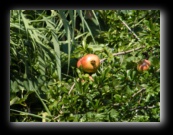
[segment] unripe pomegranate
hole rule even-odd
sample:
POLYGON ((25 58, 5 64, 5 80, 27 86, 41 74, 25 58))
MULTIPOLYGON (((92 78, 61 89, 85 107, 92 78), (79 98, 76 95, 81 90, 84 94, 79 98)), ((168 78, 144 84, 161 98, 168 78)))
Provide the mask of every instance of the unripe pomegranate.
POLYGON ((79 59, 77 63, 77 67, 82 69, 84 72, 91 73, 95 73, 99 67, 100 65, 100 59, 97 55, 93 54, 88 54, 79 59))
POLYGON ((137 70, 140 71, 144 71, 148 70, 151 64, 149 60, 143 59, 145 60, 140 61, 137 65, 137 70))

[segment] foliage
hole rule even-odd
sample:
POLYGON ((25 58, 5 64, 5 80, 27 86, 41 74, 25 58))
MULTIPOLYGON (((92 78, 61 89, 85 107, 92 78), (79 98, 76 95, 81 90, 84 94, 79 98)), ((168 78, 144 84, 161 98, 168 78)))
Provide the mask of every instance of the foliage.
POLYGON ((160 10, 11 10, 10 13, 10 121, 17 122, 160 122, 160 10), (94 81, 89 79, 89 75, 76 68, 76 63, 79 58, 88 53, 93 53, 99 56, 101 60, 101 65, 97 72, 91 75, 94 81), (143 59, 149 59, 151 63, 150 69, 144 72, 137 71, 137 63, 143 59))

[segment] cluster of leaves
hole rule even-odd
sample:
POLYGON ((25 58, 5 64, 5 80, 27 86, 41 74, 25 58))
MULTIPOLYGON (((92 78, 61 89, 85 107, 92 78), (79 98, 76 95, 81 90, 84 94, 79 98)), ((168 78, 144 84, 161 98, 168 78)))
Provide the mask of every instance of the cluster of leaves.
POLYGON ((19 122, 110 122, 160 122, 160 10, 10 10, 10 59, 10 121, 19 122), (102 61, 101 65, 96 73, 92 74, 94 81, 90 80, 89 75, 76 68, 76 63, 79 58, 88 53, 93 53, 99 56, 102 61), (137 63, 142 59, 148 59, 152 62, 149 70, 144 72, 137 71, 137 63), (127 53, 122 53, 122 56, 116 53, 128 51, 129 50, 134 50, 127 53))

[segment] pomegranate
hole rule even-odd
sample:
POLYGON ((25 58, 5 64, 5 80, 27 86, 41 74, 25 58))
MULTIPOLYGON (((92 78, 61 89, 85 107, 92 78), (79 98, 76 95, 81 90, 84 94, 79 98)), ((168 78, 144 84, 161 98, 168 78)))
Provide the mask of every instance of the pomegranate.
POLYGON ((148 70, 151 64, 149 60, 143 59, 145 60, 140 61, 137 65, 137 70, 140 71, 144 71, 148 70))
POLYGON ((99 67, 100 65, 100 59, 97 55, 93 54, 88 54, 79 59, 77 63, 77 67, 82 69, 84 72, 91 73, 95 73, 99 67))

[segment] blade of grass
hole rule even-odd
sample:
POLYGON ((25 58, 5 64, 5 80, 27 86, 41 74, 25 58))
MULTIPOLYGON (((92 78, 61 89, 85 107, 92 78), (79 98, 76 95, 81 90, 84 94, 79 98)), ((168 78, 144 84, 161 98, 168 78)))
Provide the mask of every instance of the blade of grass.
POLYGON ((92 10, 92 12, 96 20, 97 24, 98 25, 100 30, 101 30, 99 21, 98 20, 97 16, 94 10, 92 10))
POLYGON ((35 92, 39 99, 43 105, 46 111, 49 115, 50 117, 51 115, 51 114, 48 108, 45 103, 44 103, 42 99, 39 95, 35 89, 35 92))
POLYGON ((67 18, 65 14, 61 9, 59 12, 62 19, 62 23, 63 22, 66 33, 68 44, 68 64, 67 75, 69 72, 70 63, 71 51, 71 34, 72 34, 70 30, 70 25, 69 27, 68 20, 65 18, 67 18))
MULTIPOLYGON (((96 44, 94 37, 89 26, 84 17, 82 13, 82 10, 77 10, 78 13, 82 21, 83 22, 85 22, 83 23, 87 26, 86 27, 88 30, 93 40, 94 44, 96 44)), ((84 27, 84 26, 83 25, 83 27, 84 27)))
POLYGON ((10 111, 21 113, 20 115, 27 115, 35 117, 42 119, 44 118, 45 119, 49 121, 50 121, 50 119, 45 117, 34 114, 21 111, 16 110, 14 109, 10 109, 10 111))
POLYGON ((76 10, 69 10, 70 19, 72 20, 72 33, 71 31, 72 43, 76 42, 75 41, 74 39, 74 35, 76 24, 76 10))
POLYGON ((56 54, 57 54, 56 57, 56 63, 58 72, 59 80, 61 80, 61 66, 60 53, 61 55, 60 48, 60 44, 58 40, 58 38, 55 32, 53 31, 51 31, 52 35, 52 40, 56 54))

